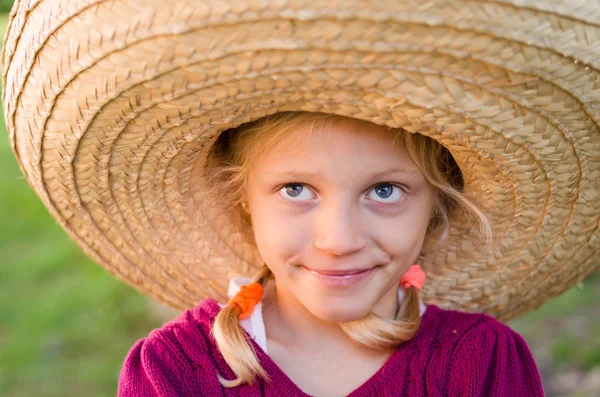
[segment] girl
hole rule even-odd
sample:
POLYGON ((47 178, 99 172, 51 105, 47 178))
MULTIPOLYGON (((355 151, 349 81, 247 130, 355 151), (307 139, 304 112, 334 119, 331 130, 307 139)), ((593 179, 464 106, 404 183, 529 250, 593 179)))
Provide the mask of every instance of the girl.
POLYGON ((478 240, 489 245, 491 234, 488 218, 462 193, 463 181, 458 166, 444 146, 427 137, 335 115, 301 112, 286 112, 263 118, 222 134, 213 147, 208 172, 213 198, 235 211, 239 227, 252 233, 265 265, 252 279, 234 278, 229 290, 233 298, 225 308, 210 298, 136 344, 125 361, 119 383, 119 396, 231 395, 356 396, 402 395, 483 396, 543 396, 536 364, 522 337, 490 316, 443 310, 434 305, 424 306, 418 295, 426 276, 416 264, 428 248, 442 244, 455 215, 464 218, 468 213, 478 224, 478 240))
POLYGON ((553 1, 264 0, 256 1, 202 0, 17 0, 12 10, 1 56, 4 112, 12 146, 26 177, 53 215, 75 241, 101 265, 142 292, 184 312, 136 343, 125 358, 117 387, 119 396, 542 396, 543 392, 535 361, 521 337, 501 323, 534 309, 584 278, 600 265, 600 69, 598 53, 600 2, 580 0, 576 7, 553 1))

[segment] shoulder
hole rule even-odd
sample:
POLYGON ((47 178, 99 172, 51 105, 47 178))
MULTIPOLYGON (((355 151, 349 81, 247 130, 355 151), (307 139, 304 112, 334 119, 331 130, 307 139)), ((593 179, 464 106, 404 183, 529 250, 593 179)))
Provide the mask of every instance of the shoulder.
POLYGON ((507 335, 521 338, 511 329, 494 318, 484 313, 474 313, 452 310, 443 309, 435 305, 428 305, 426 310, 422 318, 421 327, 417 336, 421 339, 428 343, 435 345, 439 348, 453 352, 457 349, 466 344, 482 338, 492 338, 496 335, 507 335))
POLYGON ((215 299, 207 298, 196 307, 183 312, 176 318, 164 324, 161 328, 153 330, 145 337, 137 341, 128 352, 119 375, 118 396, 174 396, 194 394, 201 395, 199 389, 200 385, 198 381, 202 372, 206 372, 206 376, 203 380, 203 387, 217 380, 214 368, 218 365, 215 361, 215 346, 210 335, 210 331, 216 315, 220 308, 215 299))
POLYGON ((524 342, 521 336, 507 325, 487 314, 479 312, 474 313, 452 310, 444 310, 434 305, 434 316, 439 324, 438 332, 443 339, 448 343, 460 345, 474 341, 478 341, 501 338, 517 339, 524 342))
POLYGON ((186 358, 188 361, 193 362, 203 359, 207 352, 209 352, 214 344, 210 334, 212 326, 220 308, 215 299, 207 298, 195 307, 184 311, 175 318, 167 322, 160 328, 151 331, 147 337, 143 339, 143 348, 146 350, 151 349, 161 349, 177 355, 181 358, 186 358))
POLYGON ((461 354, 471 354, 476 353, 481 354, 494 353, 494 357, 499 357, 499 353, 506 352, 518 353, 519 357, 528 358, 531 354, 524 339, 515 331, 505 324, 485 313, 474 313, 442 309, 436 306, 429 305, 422 325, 429 328, 428 332, 432 333, 432 339, 451 354, 454 360, 461 360, 461 354))
POLYGON ((524 342, 521 336, 507 325, 487 314, 479 312, 474 313, 452 310, 446 310, 433 305, 427 307, 422 323, 424 327, 428 328, 427 332, 434 334, 433 337, 443 343, 456 347, 475 340, 503 338, 514 339, 524 342))
POLYGON ((484 313, 471 313, 449 310, 444 310, 434 306, 431 314, 433 319, 430 323, 436 326, 439 347, 445 354, 445 368, 446 389, 449 396, 482 396, 493 391, 492 396, 544 396, 539 373, 533 356, 524 339, 507 325, 484 313))

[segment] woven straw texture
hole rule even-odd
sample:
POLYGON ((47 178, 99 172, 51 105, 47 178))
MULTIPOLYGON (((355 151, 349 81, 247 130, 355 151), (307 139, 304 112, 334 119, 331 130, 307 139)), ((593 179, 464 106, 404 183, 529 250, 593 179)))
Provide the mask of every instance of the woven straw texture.
POLYGON ((516 0, 475 1, 283 0, 266 1, 170 0, 19 0, 12 11, 2 53, 3 105, 14 151, 29 182, 58 221, 85 252, 114 275, 152 297, 177 308, 188 308, 209 295, 225 302, 227 282, 236 274, 254 274, 263 262, 250 237, 237 232, 225 211, 204 199, 204 165, 208 149, 221 131, 278 111, 297 110, 329 112, 422 133, 439 141, 453 153, 465 177, 467 193, 477 200, 496 228, 492 253, 477 261, 469 260, 470 242, 454 232, 446 245, 421 263, 429 276, 422 293, 425 302, 456 309, 485 311, 505 321, 535 308, 598 269, 600 261, 600 81, 600 2, 596 0, 550 1, 516 0))

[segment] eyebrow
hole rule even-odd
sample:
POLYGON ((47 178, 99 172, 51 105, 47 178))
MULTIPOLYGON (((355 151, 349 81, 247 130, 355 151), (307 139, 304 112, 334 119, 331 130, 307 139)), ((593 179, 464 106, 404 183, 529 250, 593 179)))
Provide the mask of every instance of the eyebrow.
MULTIPOLYGON (((412 176, 419 173, 416 171, 410 171, 403 169, 394 168, 391 169, 380 171, 370 174, 367 177, 370 179, 382 178, 388 176, 396 174, 401 174, 409 176, 412 176)), ((282 176, 300 178, 317 178, 323 176, 318 173, 305 172, 294 170, 284 170, 279 172, 268 172, 270 174, 278 176, 282 176)))

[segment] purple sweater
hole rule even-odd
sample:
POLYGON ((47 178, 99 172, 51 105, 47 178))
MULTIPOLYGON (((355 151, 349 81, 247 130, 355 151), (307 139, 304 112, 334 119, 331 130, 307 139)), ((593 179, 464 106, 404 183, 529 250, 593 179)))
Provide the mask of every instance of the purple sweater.
MULTIPOLYGON (((541 381, 534 359, 525 342, 517 333, 488 315, 445 310, 430 304, 423 315, 421 328, 412 340, 398 347, 384 365, 369 379, 349 395, 353 397, 366 396, 437 396, 534 397, 543 396, 541 381)), ((245 385, 228 389, 221 386, 217 378, 217 372, 228 379, 234 379, 233 373, 220 354, 209 332, 214 319, 220 308, 216 300, 209 298, 193 309, 188 310, 134 344, 124 362, 119 378, 118 393, 119 397, 228 396, 248 397, 253 396, 310 396, 299 389, 256 343, 251 339, 259 360, 273 382, 267 383, 259 378, 252 387, 245 385)))

